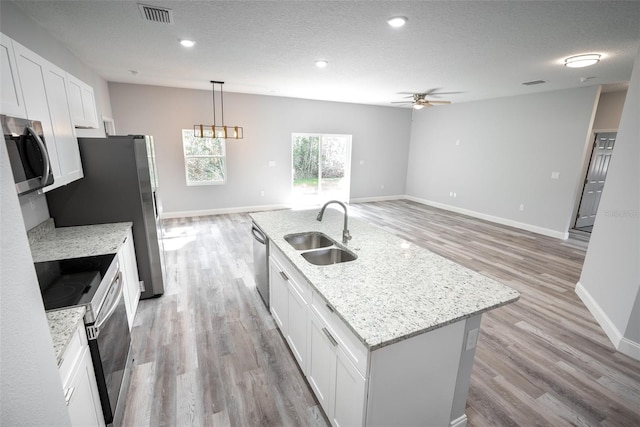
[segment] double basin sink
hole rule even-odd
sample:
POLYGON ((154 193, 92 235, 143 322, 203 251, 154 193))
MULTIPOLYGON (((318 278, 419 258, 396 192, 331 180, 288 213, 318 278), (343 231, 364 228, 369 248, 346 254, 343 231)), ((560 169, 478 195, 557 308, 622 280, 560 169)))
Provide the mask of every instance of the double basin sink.
POLYGON ((306 232, 286 235, 284 239, 297 250, 302 251, 301 256, 306 259, 309 263, 320 266, 329 265, 351 261, 357 259, 357 255, 343 248, 335 241, 323 233, 319 232, 306 232))

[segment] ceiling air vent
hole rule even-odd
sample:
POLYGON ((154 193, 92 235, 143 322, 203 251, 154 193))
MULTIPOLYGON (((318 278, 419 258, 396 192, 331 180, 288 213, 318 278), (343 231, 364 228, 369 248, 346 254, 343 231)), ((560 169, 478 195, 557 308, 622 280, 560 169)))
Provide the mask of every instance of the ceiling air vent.
POLYGON ((150 5, 138 4, 140 10, 143 18, 148 21, 153 22, 167 24, 173 24, 173 18, 171 9, 158 7, 150 5))
POLYGON ((523 85, 527 85, 528 86, 542 84, 546 83, 546 81, 542 80, 534 80, 536 81, 531 81, 522 83, 523 85))

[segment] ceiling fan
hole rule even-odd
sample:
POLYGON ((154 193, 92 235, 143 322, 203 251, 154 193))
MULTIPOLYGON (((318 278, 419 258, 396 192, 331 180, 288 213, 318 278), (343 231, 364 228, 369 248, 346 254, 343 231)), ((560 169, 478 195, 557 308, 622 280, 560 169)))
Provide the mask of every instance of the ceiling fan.
POLYGON ((397 94, 407 94, 406 98, 412 98, 412 101, 401 101, 393 102, 391 103, 404 104, 412 104, 414 109, 421 109, 425 107, 431 107, 436 104, 451 104, 451 101, 439 100, 434 100, 426 99, 427 96, 432 97, 437 97, 441 95, 453 94, 462 93, 460 92, 438 92, 439 88, 435 88, 421 93, 407 92, 400 92, 397 94))

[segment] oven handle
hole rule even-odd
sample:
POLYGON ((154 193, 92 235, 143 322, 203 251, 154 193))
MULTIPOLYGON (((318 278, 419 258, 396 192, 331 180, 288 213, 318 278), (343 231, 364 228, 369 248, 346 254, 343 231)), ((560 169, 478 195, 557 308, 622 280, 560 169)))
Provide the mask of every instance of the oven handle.
MULTIPOLYGON (((124 282, 122 279, 122 274, 119 270, 113 282, 119 281, 119 289, 117 293, 117 297, 113 301, 112 306, 107 309, 105 315, 101 318, 96 320, 95 324, 93 325, 95 329, 99 330, 106 321, 108 321, 115 311, 124 292, 124 282)), ((103 310, 99 310, 102 314, 103 310)))

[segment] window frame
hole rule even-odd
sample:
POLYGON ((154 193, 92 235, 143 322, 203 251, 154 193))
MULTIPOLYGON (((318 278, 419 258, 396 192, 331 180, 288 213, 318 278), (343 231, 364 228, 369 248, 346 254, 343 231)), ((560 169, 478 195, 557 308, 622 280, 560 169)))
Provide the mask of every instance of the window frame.
POLYGON ((227 161, 226 140, 223 138, 213 138, 207 137, 203 139, 215 139, 220 141, 221 147, 222 155, 187 154, 185 136, 189 134, 193 138, 195 138, 193 129, 182 129, 182 146, 185 171, 185 181, 187 186, 225 185, 227 181, 227 161), (215 158, 221 159, 222 167, 222 174, 223 178, 222 180, 200 181, 193 181, 189 179, 189 168, 188 159, 210 159, 215 158))

